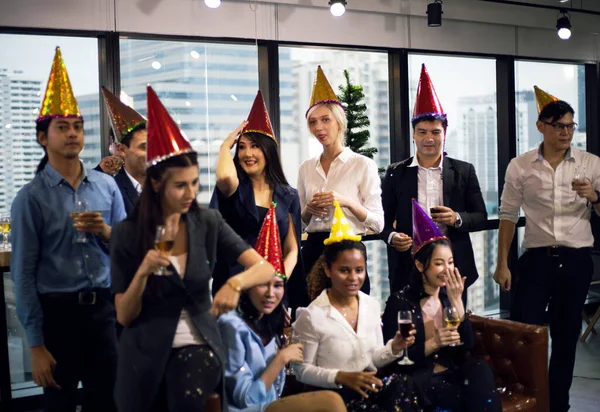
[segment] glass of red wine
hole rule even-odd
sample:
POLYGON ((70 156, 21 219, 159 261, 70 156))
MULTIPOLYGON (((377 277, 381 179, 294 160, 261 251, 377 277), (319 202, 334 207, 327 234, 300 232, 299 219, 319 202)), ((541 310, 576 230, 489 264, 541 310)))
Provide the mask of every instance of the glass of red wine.
POLYGON ((412 312, 408 310, 398 311, 398 326, 401 334, 405 342, 405 346, 404 355, 402 359, 397 363, 400 365, 412 365, 415 363, 409 359, 408 352, 408 347, 407 340, 410 335, 410 331, 412 328, 412 312))

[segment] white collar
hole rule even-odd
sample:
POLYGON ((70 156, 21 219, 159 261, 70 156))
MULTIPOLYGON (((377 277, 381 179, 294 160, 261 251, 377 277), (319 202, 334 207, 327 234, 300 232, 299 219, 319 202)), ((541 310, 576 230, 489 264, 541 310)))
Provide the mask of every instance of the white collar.
POLYGON ((425 169, 438 169, 443 170, 443 167, 444 155, 442 152, 440 159, 439 165, 435 167, 426 168, 422 166, 419 162, 417 155, 417 154, 414 155, 411 164, 407 167, 419 167, 425 169))
POLYGON ((126 174, 127 175, 138 194, 141 194, 142 190, 142 186, 141 185, 132 175, 128 173, 128 172, 124 165, 123 168, 126 174))

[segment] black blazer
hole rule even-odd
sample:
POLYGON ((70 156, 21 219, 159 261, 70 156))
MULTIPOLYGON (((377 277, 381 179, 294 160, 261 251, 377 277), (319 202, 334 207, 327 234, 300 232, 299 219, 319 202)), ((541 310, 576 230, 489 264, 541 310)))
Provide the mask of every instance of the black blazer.
POLYGON ((134 208, 136 203, 139 198, 139 195, 125 171, 125 167, 122 167, 114 178, 119 188, 122 195, 127 215, 129 215, 134 208))
MULTIPOLYGON (((443 199, 444 205, 459 213, 463 222, 460 228, 448 227, 448 236, 453 246, 455 264, 466 279, 467 288, 478 279, 478 275, 469 233, 485 229, 487 218, 487 212, 475 171, 472 164, 445 156, 443 160, 443 199)), ((413 262, 410 250, 403 252, 398 252, 387 243, 390 233, 394 231, 412 236, 412 199, 418 197, 418 167, 408 167, 412 162, 412 157, 400 162, 390 165, 387 170, 382 187, 382 201, 384 212, 384 228, 380 236, 388 246, 388 258, 390 289, 391 294, 397 291, 406 285, 413 266, 413 262), (396 228, 392 227, 396 221, 396 228)))
MULTIPOLYGON (((124 167, 122 167, 114 178, 120 190, 125 206, 126 214, 129 215, 134 208, 139 196, 132 183, 125 171, 124 167)), ((93 169, 95 170, 104 173, 99 164, 93 169)))
MULTIPOLYGON (((209 283, 216 261, 218 251, 227 250, 229 259, 234 260, 250 247, 226 224, 218 211, 203 208, 199 214, 184 215, 187 224, 188 254, 184 279, 176 274, 168 276, 151 276, 143 294, 141 312, 129 327, 124 329, 119 341, 119 353, 115 391, 115 401, 119 411, 136 412, 149 411, 158 393, 172 349, 173 340, 182 309, 186 309, 200 335, 213 351, 223 366, 226 362, 225 349, 220 336, 216 318, 209 313, 211 302, 209 283)), ((137 222, 127 219, 114 227, 111 244, 111 265, 112 289, 115 294, 125 293, 146 253, 137 247, 137 222)), ((223 403, 223 411, 227 411, 226 396, 221 384, 221 399, 223 403)), ((170 270, 175 273, 175 269, 171 264, 170 270)))

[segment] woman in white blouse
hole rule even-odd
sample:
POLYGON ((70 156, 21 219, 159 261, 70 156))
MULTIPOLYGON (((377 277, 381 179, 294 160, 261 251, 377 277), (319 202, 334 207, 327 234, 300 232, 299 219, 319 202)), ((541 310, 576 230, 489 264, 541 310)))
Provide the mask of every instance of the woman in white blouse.
MULTIPOLYGON (((384 385, 376 375, 377 369, 389 364, 402 356, 405 342, 400 333, 396 333, 394 337, 384 344, 381 326, 379 302, 360 291, 366 273, 366 247, 361 241, 345 240, 346 235, 329 244, 308 278, 311 295, 316 298, 308 308, 299 308, 293 328, 304 347, 304 362, 296 368, 296 377, 300 382, 323 388, 339 389, 349 411, 364 409, 366 403, 376 403, 387 411, 391 405, 400 406, 405 410, 410 410, 414 397, 405 405, 407 396, 399 396, 407 390, 398 387, 407 381, 396 376, 385 385, 386 389, 367 400, 372 392, 379 392, 384 385)), ((406 343, 409 347, 415 339, 413 330, 406 343)), ((342 232, 334 228, 331 238, 342 232)))
MULTIPOLYGON (((344 109, 319 66, 309 108, 306 114, 308 129, 324 148, 320 155, 304 161, 300 167, 297 187, 299 196, 303 223, 308 236, 301 252, 306 274, 310 273, 312 267, 323 251, 323 240, 327 237, 330 226, 334 200, 338 201, 343 209, 355 233, 364 234, 368 231, 380 234, 384 224, 384 218, 381 200, 381 183, 376 163, 371 159, 359 154, 344 146, 347 121, 344 109)), ((305 279, 296 279, 290 283, 290 304, 292 308, 308 305, 310 301, 306 295, 299 296, 305 289, 305 279), (293 288, 298 281, 299 288, 293 288)), ((369 295, 371 285, 367 274, 362 291, 369 295)))

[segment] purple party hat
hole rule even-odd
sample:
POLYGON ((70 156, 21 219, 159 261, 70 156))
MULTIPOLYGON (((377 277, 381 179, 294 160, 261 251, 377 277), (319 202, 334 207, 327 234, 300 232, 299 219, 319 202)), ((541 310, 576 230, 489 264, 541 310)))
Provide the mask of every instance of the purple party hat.
POLYGON ((434 241, 447 238, 441 231, 439 227, 431 219, 421 207, 418 203, 416 199, 412 198, 412 212, 413 232, 412 257, 424 246, 434 241))

